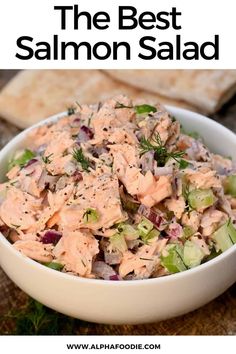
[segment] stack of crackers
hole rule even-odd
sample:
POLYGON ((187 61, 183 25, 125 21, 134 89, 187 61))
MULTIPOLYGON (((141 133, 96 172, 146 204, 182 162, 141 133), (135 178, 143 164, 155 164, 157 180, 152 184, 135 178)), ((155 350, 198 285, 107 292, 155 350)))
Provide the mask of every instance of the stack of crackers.
POLYGON ((185 108, 209 115, 215 112, 236 93, 236 70, 110 70, 106 71, 92 70, 28 70, 19 72, 3 89, 0 93, 0 116, 11 122, 20 128, 24 128, 50 116, 66 110, 77 102, 91 104, 104 100, 117 94, 125 94, 133 98, 137 103, 161 103, 185 108))

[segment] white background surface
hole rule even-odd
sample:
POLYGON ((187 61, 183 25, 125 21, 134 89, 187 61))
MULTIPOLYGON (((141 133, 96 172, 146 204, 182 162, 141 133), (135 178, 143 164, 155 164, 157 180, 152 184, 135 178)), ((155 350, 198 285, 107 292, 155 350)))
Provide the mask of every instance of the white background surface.
POLYGON ((131 0, 127 1, 121 0, 101 0, 97 1, 91 0, 42 0, 38 1, 26 0, 14 0, 2 2, 0 14, 0 69, 21 68, 75 68, 133 68, 142 68, 146 69, 157 68, 213 68, 236 68, 236 43, 235 39, 236 27, 236 0, 219 1, 209 0, 200 0, 196 1, 182 0, 171 1, 167 0, 151 0, 139 1, 131 0), (120 55, 120 59, 116 62, 109 59, 103 61, 94 59, 90 61, 86 60, 86 55, 81 55, 80 61, 74 61, 71 55, 66 61, 42 60, 32 59, 24 61, 16 58, 15 55, 18 50, 16 43, 17 38, 21 36, 30 36, 34 38, 34 42, 45 41, 52 43, 53 34, 58 34, 61 40, 79 42, 86 40, 92 44, 102 40, 111 43, 115 41, 128 41, 132 48, 132 60, 128 61, 124 60, 124 55, 120 55), (181 34, 182 42, 195 41, 200 43, 213 40, 215 33, 220 35, 220 57, 218 61, 214 60, 207 61, 203 59, 197 61, 191 60, 172 61, 168 60, 162 61, 158 59, 148 60, 143 60, 137 57, 140 51, 139 39, 144 36, 153 36, 157 38, 157 42, 168 41, 174 41, 176 34, 181 34), (138 9, 138 13, 145 11, 151 11, 155 14, 159 11, 170 11, 173 5, 183 14, 178 21, 182 26, 182 30, 175 30, 171 28, 166 30, 144 30, 140 28, 124 31, 118 30, 118 5, 133 5, 138 9), (107 30, 94 29, 89 31, 85 29, 85 23, 81 22, 81 30, 74 30, 72 24, 73 15, 68 16, 68 27, 66 31, 60 30, 60 13, 53 9, 54 5, 72 5, 79 4, 80 11, 88 11, 92 14, 98 11, 105 11, 110 14, 111 22, 107 30))

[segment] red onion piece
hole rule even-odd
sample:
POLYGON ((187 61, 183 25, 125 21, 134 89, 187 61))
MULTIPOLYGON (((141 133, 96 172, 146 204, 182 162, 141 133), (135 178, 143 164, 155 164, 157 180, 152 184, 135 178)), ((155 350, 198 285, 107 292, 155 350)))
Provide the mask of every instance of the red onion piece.
POLYGON ((93 147, 90 149, 90 153, 94 156, 92 157, 99 158, 99 156, 105 153, 108 153, 108 149, 105 147, 101 146, 99 147, 93 147))
POLYGON ((0 232, 3 233, 8 231, 9 229, 9 227, 5 225, 0 225, 0 232))
POLYGON ((155 211, 141 204, 138 210, 138 213, 144 216, 150 221, 153 223, 156 228, 160 231, 164 230, 166 226, 166 220, 159 214, 155 211))
POLYGON ((107 280, 110 280, 110 277, 113 276, 117 275, 116 273, 111 266, 107 265, 105 262, 101 261, 95 261, 92 268, 92 272, 100 278, 107 280))
POLYGON ((83 177, 80 171, 78 170, 76 170, 73 174, 72 176, 75 182, 79 182, 83 180, 83 177))
POLYGON ((180 237, 181 237, 182 233, 182 229, 183 230, 181 225, 177 223, 173 223, 169 225, 167 232, 167 234, 171 239, 176 240, 180 237))
POLYGON ((58 243, 58 242, 62 236, 62 233, 59 232, 55 230, 49 230, 44 233, 44 234, 41 238, 41 242, 45 244, 50 244, 50 243, 54 244, 58 243))
POLYGON ((115 281, 119 281, 120 280, 118 275, 116 274, 111 276, 110 275, 109 280, 115 281))
POLYGON ((45 189, 46 186, 50 187, 48 188, 53 188, 56 184, 59 178, 58 176, 52 176, 48 174, 46 170, 43 170, 43 171, 38 182, 38 186, 40 189, 41 190, 45 189))
POLYGON ((155 171, 156 166, 157 164, 155 160, 154 159, 154 152, 150 151, 146 153, 140 158, 140 165, 143 173, 144 172, 151 171, 151 172, 155 171))
POLYGON ((106 264, 113 265, 119 264, 120 263, 122 259, 122 254, 121 256, 120 252, 109 252, 106 250, 104 250, 104 256, 106 264))
POLYGON ((79 125, 81 121, 80 116, 79 116, 75 118, 72 123, 71 123, 73 127, 75 127, 79 126, 79 125))
POLYGON ((25 166, 23 167, 26 168, 37 162, 38 162, 38 160, 34 158, 30 160, 29 160, 25 166))
POLYGON ((172 194, 175 199, 177 197, 178 183, 178 178, 176 177, 174 177, 171 184, 172 188, 172 194))
POLYGON ((94 135, 92 131, 89 127, 83 125, 83 127, 82 125, 78 134, 77 141, 78 143, 85 142, 93 138, 94 135))
POLYGON ((171 166, 166 166, 162 167, 156 167, 154 170, 154 175, 157 176, 162 176, 171 175, 173 172, 173 167, 171 166))

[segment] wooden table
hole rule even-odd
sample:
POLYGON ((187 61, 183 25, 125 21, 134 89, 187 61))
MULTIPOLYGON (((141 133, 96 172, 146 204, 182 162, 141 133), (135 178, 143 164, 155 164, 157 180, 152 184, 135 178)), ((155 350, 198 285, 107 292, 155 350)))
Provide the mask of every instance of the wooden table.
MULTIPOLYGON (((85 322, 76 321, 73 330, 73 334, 106 335, 199 335, 236 335, 236 284, 222 295, 207 305, 193 312, 183 316, 169 320, 156 323, 141 325, 125 325, 121 326, 96 324, 85 322)), ((0 317, 12 309, 17 308, 26 303, 28 296, 24 293, 16 286, 10 280, 0 268, 0 317)), ((236 132, 236 95, 220 112, 212 117, 236 132)), ((20 130, 0 119, 0 148, 20 130)), ((0 88, 15 74, 15 71, 6 71, 0 70, 0 88)), ((12 329, 10 326, 8 327, 0 320, 0 334, 11 333, 12 329)))

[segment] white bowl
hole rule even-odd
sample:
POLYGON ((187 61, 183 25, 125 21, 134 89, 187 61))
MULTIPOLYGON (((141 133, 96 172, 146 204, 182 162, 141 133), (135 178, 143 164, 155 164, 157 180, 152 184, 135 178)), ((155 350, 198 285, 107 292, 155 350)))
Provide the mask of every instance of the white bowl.
MULTIPOLYGON (((9 277, 24 291, 32 297, 49 307, 70 316, 93 322, 113 324, 133 324, 157 321, 187 313, 207 303, 222 293, 236 281, 236 245, 214 259, 193 269, 180 273, 160 278, 132 281, 111 281, 87 279, 61 273, 50 269, 26 257, 15 250, 1 233, 0 238, 0 264, 9 277)), ((207 145, 212 151, 228 156, 236 151, 236 137, 234 133, 214 121, 195 113, 175 107, 166 107, 182 123, 186 130, 199 132, 207 145)), ((9 158, 18 148, 25 146, 27 133, 33 128, 29 128, 13 139, 0 153, 0 161, 1 167, 0 180, 3 180, 6 165, 9 158)), ((54 116, 35 126, 54 121, 59 116, 54 116)))

